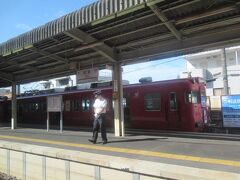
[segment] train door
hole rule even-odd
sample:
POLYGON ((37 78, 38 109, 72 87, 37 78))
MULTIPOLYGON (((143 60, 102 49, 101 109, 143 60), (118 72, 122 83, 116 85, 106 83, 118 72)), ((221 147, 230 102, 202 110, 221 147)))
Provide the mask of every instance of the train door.
POLYGON ((174 130, 178 130, 180 127, 180 121, 181 121, 179 113, 177 99, 176 92, 170 92, 168 96, 168 103, 166 104, 168 108, 167 108, 166 112, 168 124, 168 128, 174 130))
POLYGON ((130 93, 124 93, 123 97, 123 101, 124 115, 124 124, 126 128, 131 127, 130 121, 131 123, 130 116, 131 118, 130 113, 130 93))

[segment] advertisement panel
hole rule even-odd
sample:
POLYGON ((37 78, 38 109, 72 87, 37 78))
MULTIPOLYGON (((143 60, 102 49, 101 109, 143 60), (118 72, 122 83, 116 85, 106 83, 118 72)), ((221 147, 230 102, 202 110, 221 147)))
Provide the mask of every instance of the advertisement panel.
POLYGON ((222 96, 222 104, 223 122, 223 127, 240 127, 240 95, 232 95, 230 96, 222 96))

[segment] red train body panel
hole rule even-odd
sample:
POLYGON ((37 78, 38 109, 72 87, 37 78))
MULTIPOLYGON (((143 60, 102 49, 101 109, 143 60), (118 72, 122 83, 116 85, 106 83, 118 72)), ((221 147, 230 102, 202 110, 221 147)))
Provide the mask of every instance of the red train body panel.
POLYGON ((9 110, 10 112, 9 105, 10 105, 9 102, 8 102, 6 97, 0 96, 0 123, 6 123, 10 122, 10 114, 9 110))
MULTIPOLYGON (((201 131, 203 127, 203 118, 202 114, 203 110, 201 104, 201 96, 205 95, 205 87, 203 83, 198 82, 198 78, 190 78, 188 79, 181 79, 165 81, 154 82, 143 84, 128 85, 124 87, 124 107, 125 125, 127 128, 138 129, 161 130, 192 131, 201 131)), ((64 127, 72 127, 76 128, 85 127, 92 127, 93 117, 92 103, 94 102, 93 93, 97 89, 90 89, 86 90, 78 90, 70 92, 58 93, 63 96, 64 107, 63 116, 63 123, 64 127)), ((46 126, 46 117, 47 119, 46 107, 47 95, 37 95, 39 96, 23 97, 18 98, 18 122, 22 124, 29 124, 46 126)), ((107 113, 107 127, 112 128, 114 127, 112 98, 112 87, 102 88, 102 95, 108 100, 109 110, 107 113)), ((50 113, 50 125, 59 125, 59 113, 50 113)), ((5 114, 0 112, 1 119, 7 118, 8 117, 1 114, 5 114)))

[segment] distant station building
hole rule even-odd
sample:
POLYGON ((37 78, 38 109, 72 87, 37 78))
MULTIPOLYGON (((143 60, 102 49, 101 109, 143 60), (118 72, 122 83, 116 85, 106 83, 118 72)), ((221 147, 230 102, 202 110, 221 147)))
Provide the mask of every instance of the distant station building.
POLYGON ((11 93, 10 89, 0 88, 0 96, 5 96, 9 97, 11 93))
MULTIPOLYGON (((50 89, 72 87, 77 87, 77 89, 85 89, 90 88, 91 83, 93 83, 94 82, 81 83, 77 83, 76 76, 77 75, 71 75, 73 76, 68 76, 59 78, 51 79, 47 81, 42 81, 40 82, 41 88, 39 89, 43 90, 50 89)), ((112 77, 110 73, 105 72, 101 72, 98 77, 96 81, 97 82, 107 82, 112 80, 112 77)))
POLYGON ((207 104, 210 109, 210 115, 211 123, 216 127, 222 127, 222 109, 221 95, 224 95, 224 68, 227 74, 228 86, 228 95, 240 94, 240 88, 239 84, 240 80, 240 45, 235 47, 225 49, 226 59, 225 58, 223 49, 213 50, 185 56, 186 61, 187 63, 186 67, 186 71, 180 74, 180 78, 193 77, 201 77, 206 84, 206 88, 207 104), (226 66, 223 65, 226 64, 226 66))
MULTIPOLYGON (((184 78, 189 76, 196 77, 194 76, 202 77, 206 84, 206 96, 219 96, 223 95, 223 68, 222 64, 224 56, 223 55, 223 50, 214 50, 185 56, 187 63, 186 72, 181 72, 180 78, 184 78)), ((239 83, 235 83, 240 81, 240 46, 236 46, 238 47, 226 48, 227 75, 228 79, 228 89, 230 95, 236 94, 240 94, 240 88, 239 83)))

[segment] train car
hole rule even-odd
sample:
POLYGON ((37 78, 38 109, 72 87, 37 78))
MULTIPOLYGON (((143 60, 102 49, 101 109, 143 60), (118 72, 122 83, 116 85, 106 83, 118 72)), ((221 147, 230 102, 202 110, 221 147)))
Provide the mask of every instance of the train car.
POLYGON ((8 102, 8 98, 5 96, 0 96, 0 122, 1 124, 5 123, 9 123, 10 122, 9 118, 10 112, 8 112, 9 110, 9 106, 8 108, 9 103, 8 102))
MULTIPOLYGON (((180 79, 127 85, 123 86, 124 97, 123 102, 125 127, 133 129, 164 130, 185 131, 191 132, 196 131, 202 131, 204 123, 203 118, 203 109, 201 103, 201 96, 205 96, 205 83, 199 82, 199 78, 189 78, 187 79, 180 79)), ((21 124, 30 125, 46 126, 46 121, 47 115, 46 110, 46 106, 47 97, 51 95, 62 95, 64 107, 63 114, 63 122, 64 128, 70 127, 68 128, 92 127, 93 117, 93 111, 92 106, 94 99, 93 92, 98 89, 94 88, 83 90, 72 90, 68 88, 64 92, 58 93, 39 94, 22 96, 18 98, 18 122, 21 124)), ((112 92, 112 86, 101 87, 103 96, 108 100, 109 109, 106 116, 108 128, 113 128, 114 124, 113 115, 112 92)), ((50 126, 59 126, 59 113, 50 113, 50 126)))
POLYGON ((3 102, 3 98, 4 97, 0 96, 0 120, 3 120, 4 118, 4 114, 3 110, 4 102, 3 104, 4 100, 3 102))
POLYGON ((125 110, 128 114, 127 124, 132 128, 143 129, 160 129, 165 130, 188 131, 201 131, 203 126, 203 121, 201 101, 201 96, 205 96, 205 89, 204 84, 199 82, 198 79, 176 79, 178 80, 173 80, 157 82, 146 84, 140 84, 126 87, 125 94, 126 100, 126 104, 125 110))

